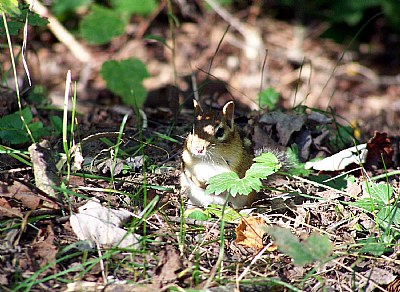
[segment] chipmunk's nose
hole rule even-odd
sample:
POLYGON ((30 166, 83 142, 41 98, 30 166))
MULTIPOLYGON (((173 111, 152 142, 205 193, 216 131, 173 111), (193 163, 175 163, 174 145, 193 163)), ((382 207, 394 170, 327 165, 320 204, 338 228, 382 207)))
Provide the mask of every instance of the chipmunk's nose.
POLYGON ((204 147, 195 147, 193 148, 192 148, 191 152, 195 155, 201 156, 205 155, 206 151, 206 148, 204 147))

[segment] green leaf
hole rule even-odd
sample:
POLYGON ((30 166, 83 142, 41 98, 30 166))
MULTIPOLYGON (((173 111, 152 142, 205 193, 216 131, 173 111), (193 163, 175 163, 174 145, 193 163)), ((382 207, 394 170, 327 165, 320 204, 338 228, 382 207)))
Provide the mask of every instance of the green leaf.
POLYGON ((36 13, 32 11, 31 11, 27 8, 22 10, 22 21, 25 22, 25 19, 28 12, 28 24, 32 26, 46 26, 49 22, 47 18, 42 17, 36 13))
POLYGON ((205 221, 211 218, 210 217, 205 211, 204 211, 198 208, 194 208, 196 209, 189 209, 185 210, 184 215, 187 218, 197 220, 205 221))
POLYGON ((241 214, 232 208, 228 206, 226 206, 224 211, 224 215, 222 216, 223 212, 222 212, 224 208, 220 205, 210 204, 204 211, 209 217, 210 218, 212 217, 221 218, 223 217, 224 221, 232 223, 239 221, 237 220, 246 216, 246 215, 241 214))
POLYGON ((332 134, 331 137, 330 142, 332 149, 336 149, 338 151, 343 149, 350 145, 354 144, 353 142, 355 138, 354 137, 354 129, 350 126, 346 126, 338 125, 337 132, 336 134, 332 134))
POLYGON ((145 89, 142 84, 142 80, 150 76, 144 64, 138 59, 133 58, 120 61, 114 61, 114 60, 103 63, 100 73, 103 78, 106 82, 107 88, 117 95, 121 96, 124 103, 128 105, 141 107, 145 100, 147 94, 145 89))
POLYGON ((377 220, 378 224, 384 228, 389 228, 393 225, 397 226, 398 228, 400 225, 400 214, 399 207, 397 206, 384 206, 377 214, 377 220))
POLYGON ((315 234, 312 235, 306 240, 301 244, 299 240, 289 229, 278 227, 267 227, 266 232, 271 235, 274 239, 276 244, 281 251, 293 258, 294 264, 301 266, 311 263, 318 260, 323 260, 327 258, 330 254, 332 250, 332 246, 328 238, 328 237, 315 234))
POLYGON ((234 198, 237 194, 242 195, 247 195, 254 190, 259 191, 262 185, 260 179, 252 177, 245 177, 240 179, 236 173, 231 171, 232 172, 225 172, 214 176, 209 179, 207 183, 208 183, 206 190, 206 194, 213 194, 218 195, 226 191, 228 191, 234 198))
POLYGON ((18 1, 16 0, 3 0, 1 1, 0 2, 0 12, 3 12, 12 16, 15 16, 20 14, 20 11, 18 7, 18 1))
POLYGON ((275 169, 276 168, 272 168, 263 164, 258 163, 254 163, 246 172, 246 177, 251 177, 263 179, 267 177, 276 172, 275 169))
MULTIPOLYGON (((276 156, 272 153, 268 152, 265 152, 260 155, 254 158, 253 160, 258 163, 263 163, 264 165, 273 169, 277 168, 278 166, 280 167, 280 163, 276 156)), ((279 169, 279 168, 277 169, 278 171, 279 169)))
POLYGON ((249 194, 254 190, 259 192, 262 186, 262 183, 259 178, 245 176, 244 178, 234 181, 230 187, 229 191, 232 196, 235 198, 236 194, 243 195, 247 195, 249 194))
POLYGON ((55 132, 56 137, 57 136, 62 133, 63 122, 61 118, 58 116, 50 116, 49 118, 55 132))
POLYGON ((52 11, 57 15, 59 15, 63 13, 71 12, 80 7, 84 5, 86 5, 92 2, 92 0, 67 0, 69 1, 64 0, 62 1, 54 1, 52 7, 52 11))
MULTIPOLYGON (((9 20, 11 21, 7 21, 8 30, 11 36, 12 35, 17 35, 20 29, 23 28, 24 24, 21 22, 13 21, 9 20)), ((0 21, 0 35, 5 35, 6 33, 3 21, 0 21)))
MULTIPOLYGON (((0 118, 0 139, 14 145, 29 142, 30 138, 22 121, 19 112, 16 112, 0 118)), ((33 115, 29 108, 24 108, 21 113, 32 134, 35 139, 44 136, 49 135, 50 131, 44 127, 41 121, 32 122, 33 115)))
POLYGON ((259 97, 259 102, 260 108, 264 108, 266 107, 270 110, 274 109, 276 106, 279 100, 279 94, 274 88, 270 87, 260 92, 259 97))
POLYGON ((255 163, 253 163, 251 167, 246 172, 246 177, 249 176, 262 179, 278 171, 281 166, 280 162, 274 154, 267 152, 266 152, 254 158, 255 163))
POLYGON ((384 206, 380 204, 375 200, 374 200, 371 198, 363 198, 353 202, 352 202, 347 203, 351 206, 358 207, 363 209, 369 212, 372 212, 383 207, 384 206))
POLYGON ((398 0, 383 0, 381 3, 382 9, 385 15, 385 17, 392 26, 398 32, 400 32, 400 17, 399 19, 400 11, 400 6, 398 2, 398 0))
POLYGON ((383 183, 377 184, 373 182, 365 182, 364 186, 363 187, 363 191, 370 195, 373 199, 375 199, 378 203, 386 205, 390 203, 390 199, 392 198, 393 194, 393 187, 387 183, 383 183))
POLYGON ((360 244, 363 244, 362 248, 358 251, 360 254, 364 254, 368 253, 373 255, 375 256, 379 256, 386 252, 388 250, 383 242, 380 242, 376 240, 378 239, 371 237, 370 237, 365 240, 361 240, 357 242, 360 244))
POLYGON ((96 44, 98 45, 107 43, 114 37, 123 34, 125 25, 125 21, 121 19, 120 15, 116 12, 110 9, 105 8, 101 6, 94 4, 90 13, 83 18, 80 25, 81 33, 83 38, 87 40, 91 44, 96 44))
POLYGON ((139 0, 111 0, 111 4, 119 13, 138 14, 143 16, 147 16, 157 8, 157 2, 154 0, 145 0, 147 1, 139 0))
POLYGON ((313 175, 309 176, 310 181, 311 180, 322 184, 336 189, 338 190, 342 190, 346 189, 347 185, 347 181, 345 177, 343 176, 338 177, 334 179, 332 179, 329 175, 323 174, 319 175, 313 175))
POLYGON ((228 190, 229 190, 231 184, 233 184, 236 180, 240 180, 239 179, 238 175, 234 172, 230 171, 232 172, 225 172, 214 176, 209 179, 207 183, 208 183, 205 193, 210 194, 215 193, 213 194, 218 195, 228 190))
POLYGON ((310 175, 311 173, 311 169, 305 169, 305 163, 300 162, 298 152, 299 154, 299 148, 297 144, 294 144, 286 150, 286 157, 290 166, 287 172, 293 175, 301 176, 306 177, 310 175))

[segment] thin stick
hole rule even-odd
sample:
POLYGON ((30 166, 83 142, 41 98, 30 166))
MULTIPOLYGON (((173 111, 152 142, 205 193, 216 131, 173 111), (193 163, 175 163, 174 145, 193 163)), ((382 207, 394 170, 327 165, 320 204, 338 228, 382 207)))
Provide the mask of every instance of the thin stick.
MULTIPOLYGON (((77 59, 83 63, 89 63, 92 59, 91 55, 87 49, 79 43, 69 31, 65 29, 63 25, 50 13, 46 7, 42 5, 38 0, 32 6, 33 11, 39 14, 40 16, 48 18, 49 22, 48 26, 50 30, 58 40, 66 46, 77 59)), ((25 0, 29 5, 30 0, 25 0)))

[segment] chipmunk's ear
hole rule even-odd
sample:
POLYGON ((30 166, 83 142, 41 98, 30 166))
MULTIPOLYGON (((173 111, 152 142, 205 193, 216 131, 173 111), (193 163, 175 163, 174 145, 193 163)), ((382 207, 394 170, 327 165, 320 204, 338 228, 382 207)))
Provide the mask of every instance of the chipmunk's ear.
POLYGON ((233 101, 229 101, 229 102, 225 104, 222 110, 223 116, 228 126, 233 129, 234 125, 234 103, 233 101))
POLYGON ((196 99, 193 99, 193 103, 194 107, 195 115, 197 117, 201 115, 202 115, 203 112, 201 107, 199 103, 196 99))

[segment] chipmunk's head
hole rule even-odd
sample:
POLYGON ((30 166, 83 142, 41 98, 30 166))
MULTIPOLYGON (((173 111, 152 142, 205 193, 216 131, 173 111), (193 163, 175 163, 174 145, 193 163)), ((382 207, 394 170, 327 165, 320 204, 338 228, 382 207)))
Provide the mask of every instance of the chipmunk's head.
POLYGON ((193 156, 201 156, 212 155, 216 150, 218 154, 223 154, 219 152, 224 149, 224 145, 229 147, 235 139, 240 139, 234 125, 234 103, 231 101, 225 104, 221 112, 215 111, 204 112, 197 101, 193 99, 195 112, 195 120, 193 130, 186 140, 186 148, 193 156))

